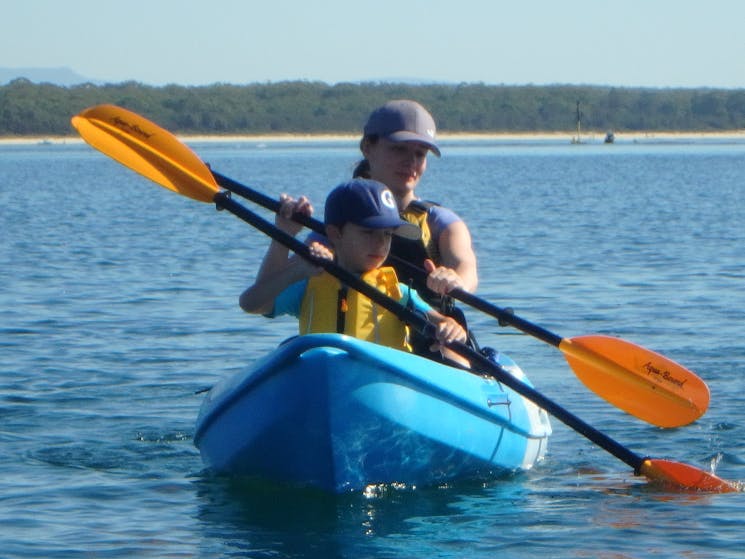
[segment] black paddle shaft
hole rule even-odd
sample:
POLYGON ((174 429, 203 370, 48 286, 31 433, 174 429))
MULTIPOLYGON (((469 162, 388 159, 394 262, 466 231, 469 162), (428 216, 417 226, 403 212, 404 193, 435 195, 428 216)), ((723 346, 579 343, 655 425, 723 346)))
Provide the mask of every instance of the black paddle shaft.
MULTIPOLYGON (((557 347, 562 341, 561 337, 535 324, 529 322, 515 315, 511 310, 494 305, 460 288, 450 291, 448 295, 478 310, 497 318, 501 325, 511 325, 521 331, 557 347)), ((215 171, 211 170, 216 182, 222 187, 242 197, 254 202, 271 211, 278 212, 281 204, 278 200, 269 197, 253 189, 215 171)), ((427 274, 425 270, 409 262, 394 255, 389 255, 389 259, 419 280, 423 280, 427 274)), ((293 219, 308 228, 320 234, 325 235, 325 226, 318 220, 303 214, 294 214, 293 219)))
MULTIPOLYGON (((319 258, 312 255, 308 246, 232 199, 229 192, 221 191, 213 199, 218 209, 225 209, 287 247, 300 256, 321 267, 345 284, 359 292, 392 313, 428 338, 434 338, 435 326, 424 317, 389 297, 350 272, 340 267, 331 260, 319 258)), ((635 473, 639 474, 644 459, 596 429, 528 385, 513 376, 501 366, 461 342, 449 342, 444 345, 470 361, 474 369, 473 374, 487 374, 520 394, 564 423, 621 460, 634 469, 635 473)))

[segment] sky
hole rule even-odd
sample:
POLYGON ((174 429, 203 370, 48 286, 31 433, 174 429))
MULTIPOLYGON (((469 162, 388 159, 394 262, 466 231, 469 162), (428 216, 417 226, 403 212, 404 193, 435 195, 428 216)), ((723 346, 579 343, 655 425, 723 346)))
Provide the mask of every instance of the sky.
POLYGON ((745 88, 745 0, 369 0, 365 2, 349 0, 0 0, 0 68, 67 67, 91 80, 114 83, 131 80, 153 85, 203 85, 221 82, 237 84, 303 80, 327 82, 402 81, 520 85, 573 84, 663 88, 678 87, 745 88))

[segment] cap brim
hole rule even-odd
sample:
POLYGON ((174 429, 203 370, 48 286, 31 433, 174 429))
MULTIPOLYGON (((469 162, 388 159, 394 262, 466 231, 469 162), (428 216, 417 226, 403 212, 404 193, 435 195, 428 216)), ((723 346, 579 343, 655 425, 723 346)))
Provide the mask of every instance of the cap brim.
POLYGON ((386 136, 388 139, 394 142, 418 142, 423 144, 439 158, 441 155, 439 148, 433 141, 432 139, 426 136, 407 131, 398 131, 386 136))
POLYGON ((413 240, 417 240, 421 239, 421 229, 417 225, 407 222, 398 227, 394 232, 395 235, 403 238, 413 240))
POLYGON ((390 228, 394 229, 394 235, 411 240, 419 240, 421 237, 421 229, 416 225, 404 220, 392 220, 379 216, 368 218, 356 223, 360 226, 375 229, 381 229, 390 228))

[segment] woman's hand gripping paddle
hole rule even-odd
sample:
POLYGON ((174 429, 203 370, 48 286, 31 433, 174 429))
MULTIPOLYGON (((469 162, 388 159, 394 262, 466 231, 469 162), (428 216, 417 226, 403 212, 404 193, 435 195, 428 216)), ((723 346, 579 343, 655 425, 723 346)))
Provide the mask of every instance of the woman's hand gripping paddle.
MULTIPOLYGON (((136 134, 152 138, 161 133, 158 128, 132 113, 109 105, 100 111, 90 109, 72 119, 76 127, 90 144, 128 166, 135 165, 138 172, 169 189, 199 201, 215 203, 219 208, 227 210, 282 243, 295 252, 321 266, 340 280, 395 314, 401 319, 426 334, 431 334, 432 325, 420 316, 330 261, 314 259, 306 245, 287 234, 230 198, 228 193, 220 191, 206 166, 193 154, 184 154, 183 149, 175 150, 152 151, 142 142, 134 140, 127 135, 134 125, 139 130, 136 134), (164 156, 166 151, 173 157, 184 157, 183 161, 172 161, 164 156), (189 168, 195 161, 201 162, 194 168, 189 168), (101 139, 101 134, 114 139, 101 139)), ((462 343, 449 343, 448 347, 471 361, 475 368, 490 375, 532 401, 581 434, 632 467, 637 475, 643 475, 653 481, 688 490, 715 492, 730 492, 739 490, 736 485, 695 467, 667 460, 643 458, 592 427, 537 391, 511 375, 501 367, 462 343)))
MULTIPOLYGON (((621 339, 597 335, 563 338, 462 290, 456 290, 450 293, 457 299, 561 350, 572 369, 585 385, 607 401, 634 416, 660 427, 676 427, 688 424, 703 415, 709 405, 709 390, 705 383, 694 373, 675 362, 646 348, 621 339)), ((219 190, 218 185, 274 211, 278 210, 279 202, 209 169, 198 156, 169 132, 139 115, 113 105, 100 105, 88 109, 73 117, 72 123, 87 142, 100 151, 166 188, 203 202, 211 201, 210 192, 219 190)), ((298 221, 317 232, 324 233, 323 225, 317 220, 303 216, 297 216, 298 221)), ((424 270, 399 260, 411 273, 425 274, 424 270)))

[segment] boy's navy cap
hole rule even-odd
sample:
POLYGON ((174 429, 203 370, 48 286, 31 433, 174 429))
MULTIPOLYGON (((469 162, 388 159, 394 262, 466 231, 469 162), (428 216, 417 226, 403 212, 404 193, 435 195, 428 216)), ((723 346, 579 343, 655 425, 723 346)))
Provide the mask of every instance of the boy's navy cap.
POLYGON ((417 102, 409 100, 393 100, 372 111, 363 130, 364 136, 375 135, 397 142, 416 141, 425 144, 435 155, 440 156, 440 150, 435 142, 436 126, 433 118, 427 110, 417 102))
POLYGON ((375 229, 394 228, 394 234, 404 238, 417 240, 421 238, 421 231, 418 226, 402 219, 399 214, 396 202, 392 193, 384 184, 373 180, 359 178, 341 184, 332 190, 326 199, 325 208, 325 224, 330 225, 341 226, 349 222, 365 228, 375 229))

